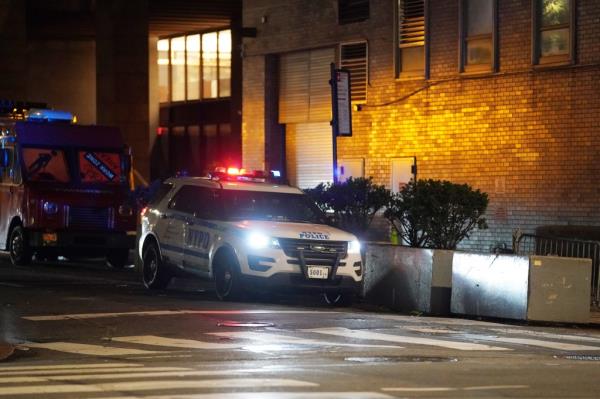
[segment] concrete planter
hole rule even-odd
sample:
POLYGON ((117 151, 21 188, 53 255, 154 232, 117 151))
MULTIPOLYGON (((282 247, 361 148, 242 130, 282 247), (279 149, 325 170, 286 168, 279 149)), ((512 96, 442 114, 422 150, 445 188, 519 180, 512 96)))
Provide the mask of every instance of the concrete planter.
POLYGON ((450 311, 450 306, 452 271, 452 251, 414 248, 385 244, 368 244, 366 252, 365 272, 363 283, 363 294, 368 302, 389 307, 396 310, 405 311, 416 311, 439 315, 448 315, 450 311))
POLYGON ((591 259, 538 256, 530 256, 472 254, 456 252, 453 259, 451 309, 452 313, 468 315, 539 321, 585 323, 589 323, 590 313, 591 273, 591 259))

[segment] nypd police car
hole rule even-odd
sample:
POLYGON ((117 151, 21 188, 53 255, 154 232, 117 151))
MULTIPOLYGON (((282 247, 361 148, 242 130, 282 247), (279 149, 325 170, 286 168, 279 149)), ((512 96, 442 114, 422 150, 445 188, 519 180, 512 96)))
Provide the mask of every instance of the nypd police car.
POLYGON ((154 199, 142 212, 138 246, 144 285, 151 289, 165 288, 173 276, 182 272, 213 280, 217 296, 223 300, 239 300, 247 291, 298 290, 322 293, 329 303, 348 304, 358 291, 362 277, 362 266, 359 241, 354 235, 326 224, 326 217, 312 201, 299 189, 248 175, 233 176, 220 172, 211 177, 182 177, 167 179, 162 185, 154 199))

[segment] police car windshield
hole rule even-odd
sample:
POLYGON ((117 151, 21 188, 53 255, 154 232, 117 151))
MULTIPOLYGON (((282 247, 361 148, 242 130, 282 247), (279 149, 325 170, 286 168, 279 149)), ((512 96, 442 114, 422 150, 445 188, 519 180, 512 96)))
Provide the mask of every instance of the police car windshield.
POLYGON ((236 190, 223 190, 220 194, 226 220, 264 220, 284 222, 311 223, 325 223, 325 216, 308 197, 302 194, 295 194, 271 192, 236 190))

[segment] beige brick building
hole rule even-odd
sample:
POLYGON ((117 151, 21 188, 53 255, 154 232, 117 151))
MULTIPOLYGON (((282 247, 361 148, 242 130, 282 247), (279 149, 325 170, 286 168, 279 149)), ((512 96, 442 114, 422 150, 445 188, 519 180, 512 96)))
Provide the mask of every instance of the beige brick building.
POLYGON ((458 183, 467 183, 489 194, 488 230, 478 232, 463 246, 485 251, 500 241, 510 244, 513 228, 532 232, 542 225, 600 226, 599 178, 600 174, 600 2, 596 0, 489 0, 490 9, 483 9, 468 0, 381 0, 361 1, 307 0, 245 0, 243 4, 243 26, 257 28, 256 37, 243 38, 243 89, 242 150, 244 167, 287 167, 288 176, 295 184, 308 185, 330 172, 315 160, 320 156, 327 162, 331 134, 327 127, 329 115, 323 112, 329 97, 327 81, 328 58, 339 66, 344 60, 345 45, 364 42, 365 60, 366 79, 353 79, 353 90, 366 83, 366 96, 352 112, 353 137, 338 137, 338 158, 360 166, 351 173, 371 176, 379 183, 392 188, 394 160, 416 160, 418 178, 446 179, 458 183), (417 67, 410 62, 417 47, 417 67), (411 31, 411 21, 416 21, 417 28, 411 31))

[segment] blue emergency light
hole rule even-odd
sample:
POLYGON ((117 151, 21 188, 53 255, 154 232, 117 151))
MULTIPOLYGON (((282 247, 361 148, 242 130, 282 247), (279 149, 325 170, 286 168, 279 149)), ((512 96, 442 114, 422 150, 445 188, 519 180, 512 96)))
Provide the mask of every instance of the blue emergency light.
POLYGON ((26 119, 32 121, 38 121, 59 122, 57 121, 66 122, 74 122, 74 117, 72 113, 66 111, 47 109, 30 109, 27 114, 26 119))

